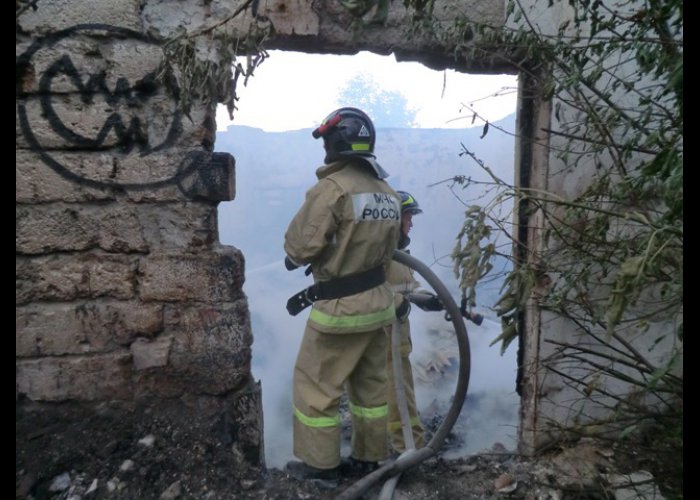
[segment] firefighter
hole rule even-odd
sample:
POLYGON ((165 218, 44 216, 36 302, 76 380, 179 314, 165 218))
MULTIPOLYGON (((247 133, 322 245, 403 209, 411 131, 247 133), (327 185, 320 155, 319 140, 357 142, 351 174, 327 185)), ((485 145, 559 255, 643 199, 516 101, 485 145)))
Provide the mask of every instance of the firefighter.
POLYGON ((311 308, 293 372, 293 454, 302 461, 290 461, 285 468, 292 477, 335 482, 347 467, 371 470, 388 455, 386 383, 386 355, 395 309, 392 289, 386 281, 386 275, 400 236, 400 200, 398 195, 384 180, 388 175, 375 159, 375 130, 371 119, 360 109, 345 107, 332 112, 312 134, 314 138, 322 138, 325 151, 324 165, 316 170, 318 182, 307 191, 305 201, 290 223, 284 237, 285 263, 289 270, 309 264, 315 284, 288 299, 287 309, 293 315, 311 304, 311 308), (352 428, 350 456, 341 463, 340 448, 341 440, 340 399, 345 390, 348 396, 352 428))
MULTIPOLYGON (((387 279, 395 293, 395 304, 400 334, 401 370, 405 394, 415 449, 424 446, 424 432, 416 405, 412 368, 409 358, 412 348, 409 319, 410 307, 410 300, 419 293, 425 296, 425 300, 415 302, 422 310, 439 311, 444 307, 438 297, 422 289, 413 272, 408 266, 392 261, 387 279)), ((397 402, 396 385, 393 369, 393 362, 391 348, 387 350, 388 403, 388 427, 392 452, 399 454, 406 450, 397 402)), ((407 252, 410 241, 409 232, 413 225, 413 216, 423 212, 414 196, 404 191, 397 191, 401 198, 401 235, 398 249, 407 252)))

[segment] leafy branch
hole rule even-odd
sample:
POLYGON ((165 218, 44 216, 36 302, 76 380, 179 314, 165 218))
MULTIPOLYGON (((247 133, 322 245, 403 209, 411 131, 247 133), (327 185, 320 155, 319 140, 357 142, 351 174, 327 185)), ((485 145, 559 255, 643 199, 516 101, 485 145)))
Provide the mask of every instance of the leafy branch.
POLYGON ((226 105, 230 119, 233 119, 238 99, 237 86, 241 77, 245 86, 256 69, 268 56, 264 46, 265 41, 273 34, 273 27, 268 18, 259 15, 254 11, 257 4, 254 0, 245 0, 238 7, 215 23, 190 32, 181 29, 163 44, 164 56, 158 68, 157 77, 177 98, 179 108, 187 115, 195 99, 199 99, 203 104, 222 103, 226 105), (243 14, 250 8, 253 13, 253 21, 244 37, 226 32, 226 25, 235 18, 243 14))
MULTIPOLYGON (((527 311, 545 311, 568 322, 562 337, 553 355, 540 361, 545 368, 563 379, 585 399, 598 395, 600 401, 617 401, 609 406, 618 422, 642 421, 657 414, 641 402, 654 401, 671 416, 682 399, 682 378, 677 374, 683 335, 683 181, 682 0, 628 1, 613 4, 590 0, 565 3, 572 15, 558 26, 537 18, 539 2, 529 5, 513 0, 507 3, 508 22, 505 29, 459 19, 445 38, 465 40, 454 47, 456 57, 487 57, 492 50, 518 68, 530 95, 520 97, 552 104, 552 124, 520 140, 547 150, 550 168, 544 188, 507 184, 494 177, 493 171, 463 146, 463 153, 488 173, 497 192, 487 204, 469 206, 452 255, 456 275, 469 300, 476 300, 476 285, 489 273, 497 237, 511 239, 513 268, 505 274, 500 298, 493 307, 502 320, 502 333, 495 339, 504 351, 518 335, 527 311), (497 212, 504 203, 518 208, 517 231, 504 231, 510 223, 497 212), (614 380, 630 387, 629 398, 607 388, 604 380, 614 380), (655 355, 641 355, 640 344, 655 355), (664 356, 653 350, 663 344, 664 356), (481 43, 473 43, 474 34, 479 34, 481 43)), ((472 179, 456 176, 452 182, 469 185, 472 179)), ((585 423, 597 417, 578 415, 577 422, 585 423)), ((489 123, 472 109, 472 120, 478 118, 489 123)))

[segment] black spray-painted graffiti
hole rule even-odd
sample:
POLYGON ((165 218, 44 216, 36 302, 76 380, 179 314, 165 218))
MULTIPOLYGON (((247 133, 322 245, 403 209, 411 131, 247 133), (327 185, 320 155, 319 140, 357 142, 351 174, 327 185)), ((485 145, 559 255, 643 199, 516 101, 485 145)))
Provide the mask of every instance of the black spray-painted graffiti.
POLYGON ((191 151, 179 165, 173 167, 172 172, 158 179, 150 179, 135 183, 106 178, 91 178, 75 170, 69 162, 60 163, 33 131, 39 127, 51 130, 67 143, 60 149, 99 150, 115 147, 119 153, 125 155, 134 152, 143 157, 172 146, 182 133, 181 114, 173 104, 171 109, 159 110, 158 116, 166 121, 158 138, 148 133, 148 120, 154 118, 146 113, 144 104, 156 97, 160 89, 169 91, 156 82, 155 71, 144 72, 144 76, 133 82, 123 77, 117 78, 113 88, 109 88, 105 70, 90 74, 86 68, 77 68, 69 53, 60 53, 61 43, 75 38, 100 40, 107 37, 150 46, 159 44, 145 35, 129 29, 101 24, 86 24, 71 27, 35 40, 27 50, 16 60, 16 86, 18 122, 30 148, 39 154, 44 163, 66 179, 95 188, 152 189, 176 183, 208 161, 209 152, 191 151), (86 108, 97 102, 102 103, 106 117, 104 123, 93 137, 89 137, 64 120, 54 104, 56 96, 53 86, 58 82, 69 82, 86 108), (25 93, 22 87, 26 80, 31 80, 34 62, 47 54, 54 58, 39 77, 38 96, 41 113, 28 113, 25 93), (106 145, 108 136, 113 141, 106 145))

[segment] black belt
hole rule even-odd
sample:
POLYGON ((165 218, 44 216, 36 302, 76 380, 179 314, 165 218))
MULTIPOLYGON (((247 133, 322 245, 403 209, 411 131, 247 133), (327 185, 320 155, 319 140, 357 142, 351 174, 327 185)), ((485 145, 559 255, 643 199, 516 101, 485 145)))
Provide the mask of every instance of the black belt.
POLYGON ((290 315, 294 316, 317 300, 326 300, 335 299, 356 294, 378 286, 386 281, 385 273, 382 265, 362 272, 318 282, 298 292, 288 299, 286 307, 290 315))

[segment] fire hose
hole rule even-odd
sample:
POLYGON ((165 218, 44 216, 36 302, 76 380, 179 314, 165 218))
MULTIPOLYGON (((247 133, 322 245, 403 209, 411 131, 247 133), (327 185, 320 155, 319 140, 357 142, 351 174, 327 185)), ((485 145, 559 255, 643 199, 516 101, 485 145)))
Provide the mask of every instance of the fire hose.
MULTIPOLYGON (((409 301, 424 310, 444 310, 444 305, 438 301, 438 308, 432 308, 432 301, 437 297, 428 293, 409 293, 407 296, 409 301), (427 305, 431 303, 431 307, 427 305)), ((474 312, 470 312, 466 310, 467 298, 463 296, 460 307, 460 312, 462 316, 471 321, 477 325, 481 325, 484 319, 482 315, 474 312)), ((445 321, 451 321, 451 316, 449 312, 445 312, 445 321)))
POLYGON ((406 449, 396 460, 390 460, 376 470, 356 482, 338 496, 337 500, 351 500, 359 498, 376 483, 388 478, 380 498, 392 499, 393 489, 401 473, 436 454, 456 422, 465 400, 468 387, 470 371, 470 349, 466 327, 462 318, 464 313, 457 305, 448 290, 438 277, 423 263, 406 252, 395 250, 392 259, 405 265, 417 272, 433 288, 446 310, 445 318, 453 323, 457 339, 460 359, 457 383, 452 403, 443 421, 429 442, 423 448, 415 449, 408 416, 407 406, 400 368, 399 336, 396 324, 392 336, 392 354, 397 392, 397 397, 402 424, 402 428, 406 449))

